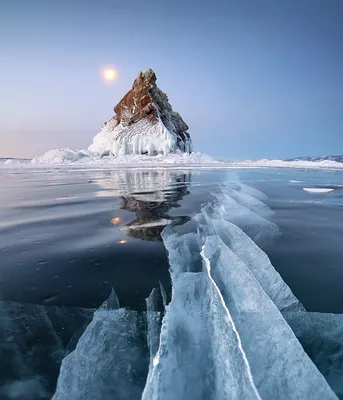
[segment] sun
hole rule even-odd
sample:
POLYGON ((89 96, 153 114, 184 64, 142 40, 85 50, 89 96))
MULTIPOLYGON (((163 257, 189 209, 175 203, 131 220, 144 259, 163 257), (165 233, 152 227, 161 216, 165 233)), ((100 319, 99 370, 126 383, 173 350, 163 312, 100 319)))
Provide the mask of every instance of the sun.
POLYGON ((107 67, 102 70, 102 76, 105 82, 111 82, 115 81, 118 77, 119 75, 117 71, 112 67, 107 67))

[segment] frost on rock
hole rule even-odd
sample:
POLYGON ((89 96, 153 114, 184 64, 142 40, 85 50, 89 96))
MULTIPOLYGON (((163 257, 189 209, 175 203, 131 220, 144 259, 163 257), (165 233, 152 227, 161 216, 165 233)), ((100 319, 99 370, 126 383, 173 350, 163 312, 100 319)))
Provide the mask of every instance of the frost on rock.
POLYGON ((192 150, 192 142, 188 131, 188 127, 179 114, 173 111, 166 94, 159 89, 156 84, 156 74, 150 69, 143 73, 141 71, 133 84, 132 88, 114 108, 116 115, 109 120, 103 127, 101 131, 94 137, 93 142, 89 147, 88 151, 101 155, 105 155, 112 154, 117 157, 129 154, 143 154, 154 155, 161 154, 166 155, 178 150, 189 154, 192 150))

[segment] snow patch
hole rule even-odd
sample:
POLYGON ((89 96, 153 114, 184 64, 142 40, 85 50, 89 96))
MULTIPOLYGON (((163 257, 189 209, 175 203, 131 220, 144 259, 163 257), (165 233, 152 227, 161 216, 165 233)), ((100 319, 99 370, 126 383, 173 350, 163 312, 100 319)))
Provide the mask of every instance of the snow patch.
POLYGON ((247 160, 227 162, 227 164, 231 164, 233 167, 262 168, 270 167, 275 168, 313 168, 315 169, 320 168, 343 169, 343 163, 330 160, 314 161, 307 161, 303 160, 291 161, 277 160, 263 159, 258 161, 247 160))
POLYGON ((54 149, 50 150, 41 156, 34 158, 31 162, 34 164, 63 164, 76 162, 82 160, 82 159, 91 157, 92 154, 86 150, 74 150, 67 148, 63 149, 54 149))

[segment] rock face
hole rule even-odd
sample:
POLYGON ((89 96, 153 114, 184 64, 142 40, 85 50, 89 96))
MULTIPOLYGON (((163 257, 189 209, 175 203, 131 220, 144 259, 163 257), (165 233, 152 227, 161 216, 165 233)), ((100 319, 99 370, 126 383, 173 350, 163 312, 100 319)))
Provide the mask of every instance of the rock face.
POLYGON ((140 72, 134 82, 131 89, 114 108, 115 114, 104 126, 100 132, 93 138, 93 143, 89 148, 90 151, 103 155, 111 154, 118 156, 129 154, 147 154, 151 155, 162 154, 166 154, 177 151, 188 152, 192 152, 192 144, 187 125, 178 113, 174 112, 168 100, 168 96, 156 86, 156 76, 153 70, 150 69, 145 72, 140 72))

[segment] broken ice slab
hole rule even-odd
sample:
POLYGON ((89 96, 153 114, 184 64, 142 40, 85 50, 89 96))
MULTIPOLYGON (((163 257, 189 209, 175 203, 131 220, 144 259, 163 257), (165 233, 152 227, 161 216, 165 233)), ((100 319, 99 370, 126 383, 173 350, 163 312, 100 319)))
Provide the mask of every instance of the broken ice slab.
POLYGON ((245 353, 251 369, 252 375, 258 391, 262 399, 307 399, 320 400, 337 398, 321 374, 304 351, 288 325, 275 305, 266 294, 250 270, 225 244, 218 236, 208 236, 202 251, 204 262, 207 266, 209 273, 219 290, 236 327, 245 353))
POLYGON ((145 318, 144 313, 122 309, 112 310, 100 309, 94 313, 93 319, 81 337, 74 351, 65 358, 62 363, 55 393, 53 400, 82 400, 86 399, 99 400, 110 400, 114 399, 127 400, 139 400, 145 384, 149 361, 149 355, 146 347, 145 326, 145 318))

